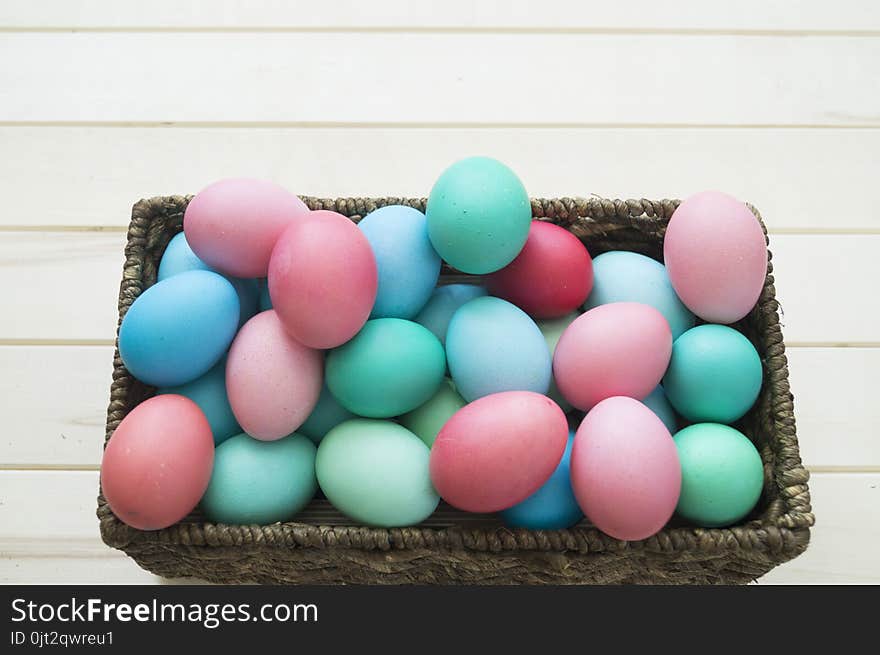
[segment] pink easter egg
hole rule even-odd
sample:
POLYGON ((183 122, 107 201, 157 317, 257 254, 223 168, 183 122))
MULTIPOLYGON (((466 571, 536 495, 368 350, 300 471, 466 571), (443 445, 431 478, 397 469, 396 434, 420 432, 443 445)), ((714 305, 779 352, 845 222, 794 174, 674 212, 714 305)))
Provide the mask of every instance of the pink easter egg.
POLYGON ((195 508, 207 488, 213 467, 214 443, 210 425, 200 408, 188 398, 173 393, 149 398, 132 409, 114 431, 104 451, 100 475, 103 494, 114 514, 123 522, 139 530, 156 530, 168 527, 181 520, 195 508))
POLYGON ((601 401, 612 396, 629 396, 639 400, 647 397, 660 382, 670 361, 672 340, 669 324, 660 312, 648 305, 628 301, 597 306, 583 314, 570 324, 561 336, 554 352, 553 363, 554 378, 561 393, 575 408, 588 410, 601 401))
POLYGON ((744 318, 756 304, 763 288, 767 271, 768 256, 765 237, 759 222, 745 204, 726 194, 714 191, 706 191, 692 196, 683 201, 670 218, 664 241, 664 258, 671 282, 678 296, 689 309, 707 322, 729 324, 744 318))
POLYGON ((249 278, 266 276, 271 252, 282 231, 298 217, 308 213, 308 208, 298 197, 274 183, 262 180, 242 178, 230 178, 213 183, 195 195, 187 206, 184 217, 184 230, 187 242, 199 258, 217 271, 234 276, 249 278))
POLYGON ((230 406, 237 421, 245 432, 255 438, 267 441, 277 440, 292 433, 304 423, 317 403, 323 383, 323 357, 321 353, 298 342, 287 333, 274 310, 267 310, 251 318, 241 329, 230 347, 226 367, 226 387, 230 406))
POLYGON ((336 347, 352 338, 363 326, 369 317, 377 294, 378 278, 376 261, 368 240, 351 220, 335 212, 321 210, 312 212, 294 223, 281 235, 273 251, 268 271, 268 286, 273 305, 288 332, 300 342, 310 347, 324 349, 336 347))
POLYGON ((624 540, 640 540, 655 534, 668 522, 678 502, 681 486, 681 470, 675 443, 662 421, 642 403, 629 397, 613 397, 601 401, 587 414, 576 433, 571 454, 571 483, 579 506, 594 525, 609 536, 624 540))
POLYGON ((567 443, 568 427, 564 413, 554 402, 545 396, 529 391, 507 391, 482 397, 461 408, 445 423, 432 446, 430 460, 430 474, 433 485, 442 498, 455 507, 469 512, 495 512, 511 507, 530 496, 548 480, 560 462, 567 443))

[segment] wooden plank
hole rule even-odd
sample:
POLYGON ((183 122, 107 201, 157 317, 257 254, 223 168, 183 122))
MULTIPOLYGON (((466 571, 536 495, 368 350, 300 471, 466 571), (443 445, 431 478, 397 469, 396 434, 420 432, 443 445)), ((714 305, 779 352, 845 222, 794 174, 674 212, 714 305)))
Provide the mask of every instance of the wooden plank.
POLYGON ((674 36, 563 34, 333 33, 0 33, 0 59, 22 63, 0 68, 0 122, 280 122, 300 124, 430 124, 655 125, 880 125, 880 39, 844 37, 674 36))

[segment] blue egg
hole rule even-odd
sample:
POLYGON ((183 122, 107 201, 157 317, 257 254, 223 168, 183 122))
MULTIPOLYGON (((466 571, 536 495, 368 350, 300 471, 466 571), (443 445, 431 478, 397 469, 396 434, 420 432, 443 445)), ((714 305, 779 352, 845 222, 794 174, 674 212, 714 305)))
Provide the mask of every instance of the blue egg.
POLYGON ((203 375, 219 361, 229 346, 237 330, 240 310, 238 296, 230 282, 218 274, 201 270, 195 270, 178 274, 157 283, 143 291, 130 307, 121 324, 118 339, 119 351, 124 364, 131 374, 145 383, 159 387, 185 384, 203 375))
POLYGON ((441 261, 430 242, 425 215, 413 208, 400 205, 392 205, 375 210, 360 221, 359 227, 369 242, 375 255, 378 272, 378 288, 375 302, 370 318, 396 318, 411 319, 420 311, 427 301, 438 280, 441 261))
POLYGON ((227 394, 225 380, 225 370, 226 358, 224 357, 205 374, 188 383, 172 387, 164 387, 157 390, 157 394, 177 394, 185 396, 197 404, 203 412, 208 420, 213 434, 215 445, 219 444, 242 431, 231 409, 227 394))
POLYGON ((453 284, 439 287, 433 291, 427 303, 413 320, 427 328, 445 345, 446 335, 449 323, 453 315, 463 304, 477 297, 485 296, 489 293, 485 287, 471 284, 453 284))
POLYGON ((685 306, 677 296, 672 286, 665 265, 642 254, 626 251, 610 251, 593 258, 594 281, 592 290, 583 307, 588 310, 600 305, 618 302, 636 302, 650 305, 659 311, 666 319, 670 326, 673 340, 695 325, 695 317, 685 306))
POLYGON ((261 278, 258 280, 259 294, 258 308, 260 312, 269 310, 274 308, 269 294, 267 279, 265 278, 261 278))
POLYGON ((659 417, 671 434, 675 434, 677 430, 677 421, 675 413, 667 398, 664 390, 662 386, 658 385, 646 398, 640 401, 645 405, 659 417))
POLYGON ((572 527, 583 519, 584 515, 577 503, 571 484, 570 473, 570 458, 575 432, 571 431, 563 456, 557 468, 547 482, 537 491, 525 500, 518 504, 501 512, 501 518, 508 527, 518 527, 530 529, 554 530, 572 527))
POLYGON ((551 381, 552 361, 548 346, 538 326, 525 312, 507 301, 494 297, 487 296, 474 299, 461 306, 452 317, 447 333, 446 346, 449 369, 456 387, 463 398, 469 402, 481 397, 502 391, 523 390, 546 394, 551 381))
POLYGON ((356 416, 341 405, 331 393, 325 382, 323 386, 316 406, 303 424, 296 431, 310 438, 317 445, 329 431, 337 425, 356 416))

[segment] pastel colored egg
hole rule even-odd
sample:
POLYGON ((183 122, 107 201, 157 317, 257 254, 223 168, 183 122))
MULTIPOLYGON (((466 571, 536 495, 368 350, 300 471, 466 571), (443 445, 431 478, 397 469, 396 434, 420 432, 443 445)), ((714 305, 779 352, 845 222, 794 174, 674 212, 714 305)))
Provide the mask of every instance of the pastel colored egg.
POLYGON ((471 284, 452 284, 438 287, 432 293, 427 303, 413 320, 429 329, 445 347, 447 329, 453 314, 465 303, 475 298, 484 296, 488 293, 485 287, 471 284))
POLYGON ((452 415, 467 404, 455 389, 454 384, 447 377, 441 384, 439 388, 432 398, 414 410, 400 417, 400 423, 419 437, 428 447, 432 446, 439 432, 452 415))
POLYGON ((658 385, 649 395, 642 400, 643 404, 646 406, 660 418, 666 428, 673 434, 677 431, 677 421, 674 410, 669 402, 662 385, 658 385))
POLYGON ((672 346, 671 333, 666 319, 653 306, 637 303, 612 303, 591 309, 572 322, 559 339, 553 358, 553 370, 560 392, 574 407, 587 411, 602 400, 614 396, 627 396, 642 400, 658 385, 668 365, 672 346))
POLYGON ((342 406, 357 415, 374 418, 392 417, 408 412, 428 401, 438 389, 443 380, 446 362, 443 347, 433 334, 421 325, 404 319, 385 318, 370 320, 353 339, 328 354, 326 366, 327 387, 342 406))
POLYGON ((629 397, 613 397, 601 401, 587 414, 576 433, 571 456, 571 479, 575 497, 588 519, 601 531, 614 538, 624 540, 638 540, 647 538, 659 531, 671 517, 678 501, 681 488, 682 474, 675 443, 660 419, 642 403, 629 397))
MULTIPOLYGON (((536 323, 544 338, 552 358, 559 340, 562 334, 565 330, 580 314, 579 312, 573 312, 560 318, 539 320, 536 323)), ((547 395, 555 402, 566 412, 570 411, 573 407, 563 396, 559 390, 554 377, 551 381, 547 395)))
POLYGON ((268 288, 268 282, 266 278, 261 278, 259 281, 259 294, 258 305, 259 311, 265 311, 269 309, 273 309, 273 307, 268 288))
POLYGON ((571 432, 561 460, 548 481, 524 501, 501 512, 501 518, 508 527, 518 527, 536 530, 555 530, 569 528, 580 522, 584 516, 575 498, 570 479, 570 458, 575 432, 571 432))
POLYGON ((688 330, 674 342, 671 359, 664 380, 664 387, 669 401, 681 415, 693 422, 731 423, 742 417, 755 403, 762 385, 762 366, 760 358, 752 343, 741 333, 727 326, 706 324, 688 330))
POLYGON ((472 402, 454 414, 445 424, 432 445, 430 461, 431 480, 442 498, 455 507, 469 512, 494 512, 506 509, 523 501, 537 491, 553 475, 563 455, 569 431, 565 416, 561 409, 546 396, 526 391, 509 391, 486 396, 472 402))
POLYGON ((159 282, 143 291, 129 308, 120 326, 118 343, 121 357, 129 372, 143 382, 157 386, 171 386, 184 384, 206 373, 223 355, 235 335, 240 315, 239 300, 234 288, 223 276, 211 272, 196 270, 176 275, 159 282))
POLYGON ((165 528, 181 520, 195 508, 209 483, 214 455, 214 443, 209 423, 197 405, 187 398, 170 394, 149 398, 132 409, 120 423, 109 440, 104 451, 101 468, 101 484, 102 492, 113 513, 123 522, 139 530, 156 530, 165 528))
POLYGON ((295 221, 279 238, 272 254, 268 277, 268 287, 274 308, 289 333, 303 344, 313 348, 334 348, 351 339, 367 321, 376 298, 378 277, 375 258, 368 240, 351 220, 333 211, 313 211, 305 218, 295 221))
POLYGON ((674 438, 681 464, 682 474, 681 494, 676 511, 682 517, 702 527, 721 527, 735 524, 748 515, 759 500, 763 485, 763 463, 755 446, 744 434, 728 426, 715 423, 699 423, 690 426, 677 433, 674 438))
POLYGON ((290 519, 304 508, 315 495, 317 488, 315 469, 316 447, 308 438, 295 433, 272 442, 256 440, 245 434, 238 434, 216 448, 213 471, 206 491, 201 501, 201 506, 207 518, 215 523, 250 525, 265 525, 290 519))
POLYGON ((445 170, 432 188, 427 202, 426 213, 429 236, 434 248, 445 261, 462 272, 473 274, 484 274, 499 270, 514 260, 526 243, 531 222, 531 204, 525 189, 515 173, 499 161, 485 157, 472 157, 458 161, 445 170))
POLYGON ((559 318, 581 306, 590 292, 593 282, 592 261, 586 248, 576 236, 562 227, 542 221, 532 221, 527 241, 518 256, 507 266, 487 277, 486 284, 491 294, 514 303, 535 319, 559 318))
POLYGON ((683 201, 670 218, 664 240, 664 258, 671 282, 684 304, 699 317, 710 323, 730 324, 745 317, 757 303, 765 282, 768 259, 765 234, 758 220, 745 204, 726 194, 715 191, 706 191, 692 196, 683 201))
POLYGON ((297 432, 308 437, 316 444, 320 442, 327 432, 340 423, 355 417, 355 416, 340 404, 328 389, 325 381, 316 406, 303 424, 298 428, 297 432))
POLYGON ((390 421, 367 419, 354 419, 339 424, 326 435, 319 445, 316 462, 317 479, 322 490, 334 507, 351 519, 369 525, 383 527, 400 527, 418 524, 430 516, 439 504, 439 496, 432 486, 429 474, 429 449, 420 439, 405 428, 390 421))
POLYGON ((550 384, 552 367, 550 352, 541 331, 532 319, 516 306, 502 299, 487 296, 474 299, 463 305, 452 317, 447 333, 446 347, 450 373, 458 391, 468 401, 502 391, 519 390, 546 393, 550 384))
POLYGON ((276 440, 296 431, 312 412, 318 400, 323 382, 323 358, 321 353, 298 342, 286 332, 274 310, 267 310, 250 319, 239 332, 231 346, 227 360, 226 381, 229 402, 237 420, 245 432, 255 438, 265 440, 276 440))
POLYGON ((392 317, 411 319, 424 307, 436 284, 440 273, 441 262, 428 237, 426 218, 420 211, 407 206, 393 205, 380 208, 367 215, 358 225, 369 242, 375 257, 378 271, 378 288, 375 302, 370 318, 392 317))
POLYGON ((668 322, 674 339, 695 324, 695 318, 693 314, 676 295, 665 266, 659 262, 639 253, 624 251, 610 251, 593 258, 593 287, 583 307, 588 310, 601 305, 617 302, 636 302, 650 305, 659 311, 668 322))
POLYGON ((308 213, 308 208, 300 199, 280 186, 268 181, 243 178, 230 178, 213 183, 194 196, 186 208, 183 225, 189 244, 200 259, 216 270, 229 275, 246 278, 265 277, 274 245, 285 228, 298 218, 308 213))

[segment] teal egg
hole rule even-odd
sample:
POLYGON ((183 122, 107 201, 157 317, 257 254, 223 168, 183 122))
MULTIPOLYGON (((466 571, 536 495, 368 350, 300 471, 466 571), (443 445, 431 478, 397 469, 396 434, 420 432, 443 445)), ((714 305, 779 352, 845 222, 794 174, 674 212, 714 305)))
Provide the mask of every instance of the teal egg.
POLYGON ((225 372, 226 358, 224 357, 215 366, 202 376, 186 384, 173 387, 165 387, 157 390, 157 394, 177 394, 185 396, 197 404, 207 418, 211 428, 215 444, 218 445, 230 437, 242 432, 230 406, 227 394, 225 380, 225 372))
POLYGON ((260 312, 269 310, 273 308, 268 288, 267 279, 261 277, 258 281, 259 295, 258 304, 258 308, 260 312))
POLYGON ((244 525, 251 524, 264 525, 289 519, 302 510, 315 495, 317 488, 315 469, 316 447, 309 439, 301 435, 293 434, 275 441, 261 441, 240 433, 216 447, 211 479, 201 502, 202 509, 209 520, 219 523, 244 525))
POLYGON ((469 274, 485 274, 501 269, 515 259, 526 243, 532 216, 529 197, 519 178, 503 163, 487 157, 472 157, 458 161, 444 171, 431 189, 426 207, 426 214, 429 237, 437 253, 454 268, 469 274))
POLYGON ((368 321, 357 335, 346 343, 330 352, 326 359, 325 380, 330 391, 344 408, 360 416, 375 418, 393 417, 410 411, 428 401, 438 389, 444 377, 446 363, 444 350, 438 339, 426 328, 412 321, 394 318, 382 318, 368 321))
POLYGON ((342 406, 331 393, 325 383, 322 388, 319 398, 315 407, 304 423, 296 431, 309 437, 315 444, 319 443, 327 432, 337 425, 355 416, 342 406))
POLYGON ((734 524, 749 514, 759 500, 763 485, 763 465, 760 455, 751 441, 740 432, 728 426, 715 423, 698 423, 679 431, 674 437, 682 470, 682 479, 680 496, 676 511, 682 517, 702 527, 721 527, 734 524))
POLYGON ((674 410, 668 400, 662 386, 658 385, 648 396, 641 401, 646 406, 659 417, 671 434, 675 434, 677 427, 677 421, 674 410))
POLYGON ((742 417, 755 403, 762 385, 762 365, 759 355, 749 340, 735 329, 723 325, 707 324, 690 329, 674 341, 670 363, 662 383, 667 397, 677 412, 692 422, 732 423, 742 417))
POLYGON ((319 445, 316 462, 317 479, 323 492, 335 508, 353 520, 369 525, 383 527, 399 527, 417 524, 431 515, 439 503, 439 497, 431 483, 429 471, 430 450, 417 436, 405 428, 390 421, 363 419, 354 419, 339 424, 326 435, 319 445))

